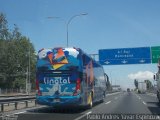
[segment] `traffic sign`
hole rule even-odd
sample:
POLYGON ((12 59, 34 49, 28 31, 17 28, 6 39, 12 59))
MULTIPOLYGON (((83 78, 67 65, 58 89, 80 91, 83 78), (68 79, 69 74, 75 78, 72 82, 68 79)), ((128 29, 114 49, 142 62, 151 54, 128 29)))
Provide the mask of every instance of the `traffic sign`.
POLYGON ((155 47, 151 47, 152 61, 152 63, 158 63, 158 61, 160 58, 160 46, 153 46, 155 47))
POLYGON ((150 47, 140 47, 136 48, 128 48, 112 49, 103 49, 99 50, 99 62, 103 65, 114 65, 135 64, 142 64, 151 63, 150 47))

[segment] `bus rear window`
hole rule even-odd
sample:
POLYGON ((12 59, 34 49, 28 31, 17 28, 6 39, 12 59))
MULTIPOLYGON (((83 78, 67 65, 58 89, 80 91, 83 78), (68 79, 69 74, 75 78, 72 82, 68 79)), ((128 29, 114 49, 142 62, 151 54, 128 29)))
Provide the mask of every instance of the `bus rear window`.
POLYGON ((80 68, 81 60, 82 59, 78 57, 79 55, 79 51, 76 50, 72 48, 73 49, 69 48, 64 49, 62 48, 55 48, 57 49, 52 49, 48 50, 50 49, 40 51, 38 58, 37 67, 38 70, 79 70, 80 68))

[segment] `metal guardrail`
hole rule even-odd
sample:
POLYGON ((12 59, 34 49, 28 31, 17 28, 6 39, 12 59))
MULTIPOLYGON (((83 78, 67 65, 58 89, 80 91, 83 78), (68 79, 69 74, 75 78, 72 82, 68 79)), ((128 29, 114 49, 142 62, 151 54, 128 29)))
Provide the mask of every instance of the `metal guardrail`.
POLYGON ((9 99, 11 98, 5 99, 0 100, 1 110, 1 112, 4 112, 4 107, 7 103, 9 107, 9 104, 13 103, 14 105, 14 109, 17 110, 18 106, 18 104, 24 102, 25 104, 26 109, 28 106, 28 102, 31 101, 35 101, 35 106, 37 103, 35 97, 36 96, 32 97, 28 97, 18 98, 13 98, 9 99))
POLYGON ((19 97, 32 96, 36 96, 34 95, 28 95, 24 94, 20 94, 18 95, 0 95, 0 98, 4 98, 13 97, 19 97))
POLYGON ((26 100, 35 99, 37 97, 33 96, 29 96, 25 97, 15 98, 10 98, 0 99, 0 104, 2 102, 6 102, 19 101, 26 100))

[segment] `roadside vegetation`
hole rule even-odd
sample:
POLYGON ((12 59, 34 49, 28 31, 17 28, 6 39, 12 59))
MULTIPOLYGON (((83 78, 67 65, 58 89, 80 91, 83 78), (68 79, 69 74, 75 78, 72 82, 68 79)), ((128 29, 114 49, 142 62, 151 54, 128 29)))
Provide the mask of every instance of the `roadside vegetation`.
POLYGON ((32 84, 32 88, 36 87, 35 86, 34 84, 35 78, 35 68, 36 58, 35 49, 29 38, 21 34, 20 30, 16 24, 12 25, 8 24, 5 14, 1 13, 0 14, 0 88, 3 89, 9 88, 9 89, 13 88, 11 89, 25 89, 26 81, 27 80, 30 78, 32 84), (14 26, 11 28, 7 27, 9 26, 14 26), (30 72, 30 76, 29 78, 29 74, 30 72))

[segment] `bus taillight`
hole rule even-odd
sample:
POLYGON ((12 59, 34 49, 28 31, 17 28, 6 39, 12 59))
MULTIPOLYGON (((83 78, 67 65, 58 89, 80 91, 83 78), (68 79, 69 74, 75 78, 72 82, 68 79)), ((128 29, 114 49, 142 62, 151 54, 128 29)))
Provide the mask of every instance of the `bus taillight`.
POLYGON ((39 89, 39 82, 40 81, 36 80, 36 91, 39 97, 40 96, 42 95, 42 94, 39 89))
POLYGON ((76 90, 80 90, 81 80, 78 78, 76 82, 76 90))
POLYGON ((76 82, 76 89, 73 95, 74 95, 74 96, 79 94, 80 92, 81 84, 81 80, 78 78, 76 82))

